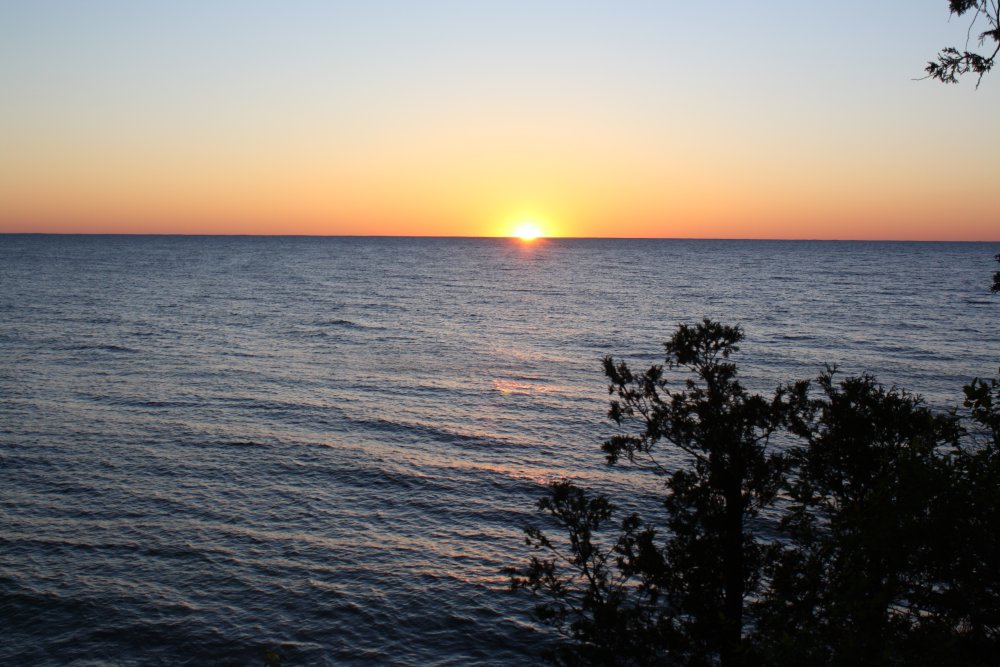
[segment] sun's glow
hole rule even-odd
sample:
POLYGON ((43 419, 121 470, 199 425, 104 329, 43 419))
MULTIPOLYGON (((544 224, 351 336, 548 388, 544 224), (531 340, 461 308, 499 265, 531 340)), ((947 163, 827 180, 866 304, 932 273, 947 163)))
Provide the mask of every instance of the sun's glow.
POLYGON ((537 224, 530 222, 525 222, 518 225, 512 235, 524 241, 532 241, 542 236, 543 232, 537 224))

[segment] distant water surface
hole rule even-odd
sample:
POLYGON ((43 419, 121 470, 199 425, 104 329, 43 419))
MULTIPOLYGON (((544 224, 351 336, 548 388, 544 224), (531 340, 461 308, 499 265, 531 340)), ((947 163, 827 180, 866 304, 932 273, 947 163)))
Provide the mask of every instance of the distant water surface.
POLYGON ((571 475, 590 487, 651 497, 655 482, 603 464, 598 444, 610 434, 600 358, 611 353, 642 367, 661 359, 662 343, 679 323, 710 317, 743 326, 749 335, 737 360, 748 385, 762 392, 788 380, 815 376, 828 363, 921 393, 936 407, 956 406, 970 377, 995 373, 1000 360, 996 298, 988 293, 997 244, 639 240, 556 240, 531 243, 484 239, 0 236, 0 663, 27 665, 108 664, 261 664, 261 646, 276 647, 285 664, 518 665, 532 661, 539 645, 524 599, 506 594, 500 568, 526 560, 520 527, 538 519, 533 506, 548 480, 571 475))

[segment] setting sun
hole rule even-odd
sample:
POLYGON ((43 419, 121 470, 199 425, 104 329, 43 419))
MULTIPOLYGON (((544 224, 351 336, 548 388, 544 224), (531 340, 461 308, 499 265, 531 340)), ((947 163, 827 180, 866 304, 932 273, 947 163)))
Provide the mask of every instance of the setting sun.
POLYGON ((513 234, 513 236, 525 241, 535 240, 542 235, 542 231, 539 226, 533 223, 525 223, 518 225, 513 234))

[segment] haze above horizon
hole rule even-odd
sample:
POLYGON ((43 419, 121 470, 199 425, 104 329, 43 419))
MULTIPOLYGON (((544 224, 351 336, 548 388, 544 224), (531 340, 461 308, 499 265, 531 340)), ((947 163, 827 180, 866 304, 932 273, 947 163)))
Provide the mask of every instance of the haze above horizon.
POLYGON ((363 3, 179 2, 150 6, 121 1, 5 3, 0 9, 0 233, 5 232, 793 239, 1000 240, 1000 132, 994 118, 1000 102, 1000 72, 955 86, 916 80, 940 47, 966 43, 967 21, 949 18, 945 0, 821 3, 773 3, 549 2, 432 0, 422 4, 374 0, 363 3))

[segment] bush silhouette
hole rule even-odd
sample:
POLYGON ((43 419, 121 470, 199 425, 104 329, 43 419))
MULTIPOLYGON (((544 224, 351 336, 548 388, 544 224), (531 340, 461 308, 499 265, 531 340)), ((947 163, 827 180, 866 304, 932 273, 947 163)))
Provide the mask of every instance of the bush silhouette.
POLYGON ((562 480, 538 504, 557 528, 557 538, 537 527, 526 528, 526 542, 539 552, 524 566, 508 568, 512 589, 530 591, 537 598, 536 617, 557 632, 546 658, 557 664, 799 665, 992 664, 1000 653, 1000 458, 998 451, 1000 389, 997 382, 975 381, 966 388, 965 413, 934 413, 916 395, 883 386, 870 376, 839 380, 832 368, 815 380, 781 386, 767 397, 745 391, 731 358, 743 337, 741 329, 707 321, 680 327, 665 345, 666 361, 639 374, 608 357, 603 363, 612 398, 609 415, 622 431, 602 446, 609 464, 645 467, 662 477, 664 518, 658 526, 633 513, 616 520, 615 503, 562 480))

